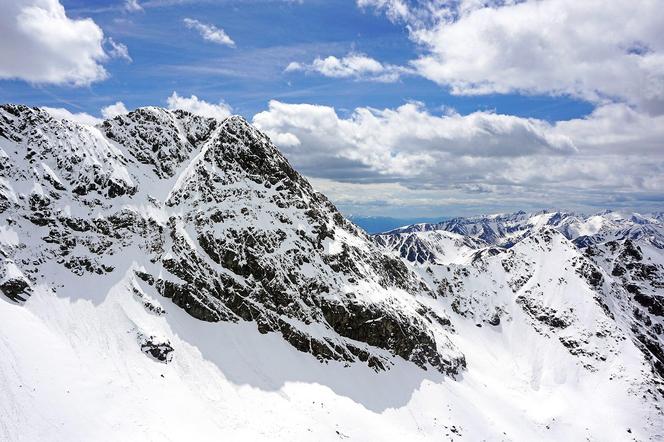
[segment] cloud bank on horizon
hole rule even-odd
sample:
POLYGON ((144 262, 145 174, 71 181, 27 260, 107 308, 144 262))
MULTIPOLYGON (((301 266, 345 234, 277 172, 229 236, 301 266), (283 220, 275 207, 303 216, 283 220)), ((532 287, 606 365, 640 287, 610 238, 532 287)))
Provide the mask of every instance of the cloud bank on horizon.
POLYGON ((0 99, 41 105, 54 115, 92 125, 141 105, 159 105, 217 118, 240 112, 273 139, 294 165, 346 212, 398 216, 405 212, 425 216, 550 207, 591 211, 609 207, 662 211, 664 201, 664 23, 657 1, 543 0, 359 0, 336 6, 304 1, 225 2, 226 7, 205 2, 132 1, 81 5, 63 0, 1 0, 8 5, 0 23, 4 38, 0 45, 0 99), (320 18, 331 11, 350 17, 340 25, 320 18))

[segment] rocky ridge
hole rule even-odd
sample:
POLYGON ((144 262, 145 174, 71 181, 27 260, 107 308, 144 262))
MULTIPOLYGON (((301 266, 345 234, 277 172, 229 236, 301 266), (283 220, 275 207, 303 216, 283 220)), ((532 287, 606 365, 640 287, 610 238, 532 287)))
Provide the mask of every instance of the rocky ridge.
POLYGON ((650 367, 650 386, 645 389, 656 397, 664 397, 664 226, 659 215, 623 214, 609 211, 591 216, 545 211, 529 214, 524 212, 469 218, 458 218, 436 224, 416 224, 373 236, 375 242, 408 262, 449 300, 451 309, 458 314, 471 317, 480 324, 498 325, 502 321, 512 319, 515 310, 526 314, 535 330, 554 338, 580 360, 584 367, 593 370, 619 352, 620 342, 628 338, 641 350, 650 367))

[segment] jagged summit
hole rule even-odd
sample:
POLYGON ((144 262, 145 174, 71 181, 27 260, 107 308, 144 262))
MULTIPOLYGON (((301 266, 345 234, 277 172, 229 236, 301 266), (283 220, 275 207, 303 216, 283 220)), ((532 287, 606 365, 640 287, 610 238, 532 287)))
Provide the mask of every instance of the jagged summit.
POLYGON ((270 140, 239 116, 220 121, 148 106, 109 120, 93 128, 54 119, 43 111, 20 106, 4 106, 0 108, 1 150, 12 166, 1 171, 8 185, 0 194, 5 204, 2 216, 9 220, 18 236, 34 236, 31 246, 7 249, 1 264, 6 274, 15 267, 21 272, 4 285, 26 285, 13 299, 26 299, 34 286, 43 283, 64 285, 62 291, 76 290, 76 278, 102 274, 110 277, 130 271, 136 275, 128 281, 138 291, 167 297, 197 319, 208 321, 254 321, 261 332, 278 332, 295 347, 325 360, 363 361, 378 369, 390 368, 389 353, 454 375, 463 367, 463 356, 447 338, 449 320, 431 313, 417 301, 417 296, 429 296, 429 291, 404 264, 380 251, 361 230, 345 220, 331 203, 294 170, 270 140), (39 267, 28 261, 26 257, 57 263, 52 275, 42 275, 39 267), (308 330, 311 323, 320 324, 315 334, 308 330), (122 258, 131 249, 134 261, 122 258), (31 223, 26 225, 15 222, 22 217, 31 223))

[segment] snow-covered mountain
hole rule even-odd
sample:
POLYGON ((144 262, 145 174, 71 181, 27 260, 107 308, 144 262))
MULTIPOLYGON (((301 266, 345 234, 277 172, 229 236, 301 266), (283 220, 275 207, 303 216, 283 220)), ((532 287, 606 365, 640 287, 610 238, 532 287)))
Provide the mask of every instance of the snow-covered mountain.
POLYGON ((605 215, 608 225, 582 218, 564 225, 519 213, 513 221, 456 220, 450 227, 422 225, 371 238, 345 218, 293 168, 269 140, 240 117, 217 120, 156 108, 143 108, 91 127, 53 118, 42 110, 13 105, 0 106, 0 380, 0 440, 526 440, 658 440, 664 433, 662 410, 662 282, 661 216, 631 218, 629 231, 618 233, 612 226, 625 223, 605 215))
POLYGON ((628 339, 638 348, 650 365, 654 388, 662 394, 664 390, 664 223, 659 215, 623 214, 609 211, 591 216, 546 211, 528 214, 524 212, 456 219, 435 224, 416 224, 374 236, 376 243, 408 262, 427 280, 430 287, 438 287, 442 296, 451 299, 450 307, 459 315, 473 318, 479 324, 499 325, 504 317, 511 319, 515 308, 531 316, 532 326, 543 334, 555 337, 590 370, 598 370, 597 363, 606 361, 619 350, 619 341, 628 339))
POLYGON ((589 216, 572 213, 553 211, 543 211, 535 213, 528 213, 522 211, 514 213, 451 219, 437 223, 424 223, 405 226, 386 232, 386 235, 430 231, 445 231, 480 240, 487 244, 509 247, 543 226, 549 226, 557 230, 581 247, 614 239, 619 240, 629 238, 634 240, 643 238, 660 248, 664 248, 664 218, 662 213, 658 213, 646 215, 608 211, 589 216))

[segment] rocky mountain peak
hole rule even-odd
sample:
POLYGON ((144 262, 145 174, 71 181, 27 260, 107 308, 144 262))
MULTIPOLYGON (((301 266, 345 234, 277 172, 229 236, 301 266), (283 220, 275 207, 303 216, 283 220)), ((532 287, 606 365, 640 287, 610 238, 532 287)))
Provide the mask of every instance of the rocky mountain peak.
POLYGON ((41 110, 12 106, 0 107, 0 149, 11 165, 0 172, 7 185, 0 193, 3 202, 2 218, 9 222, 19 244, 4 245, 1 264, 4 275, 14 275, 3 284, 13 300, 26 300, 35 285, 52 283, 63 293, 77 292, 77 278, 111 279, 133 274, 126 282, 141 299, 169 299, 197 319, 205 321, 253 321, 262 333, 276 332, 295 347, 322 360, 361 361, 376 369, 388 369, 394 356, 453 375, 464 367, 464 357, 449 340, 449 320, 426 308, 417 298, 430 296, 430 290, 405 264, 382 251, 360 230, 344 219, 334 206, 295 171, 269 139, 240 117, 230 117, 221 121, 153 107, 141 108, 91 127, 53 119, 41 110), (40 264, 48 261, 54 268, 50 274, 42 273, 40 264), (15 222, 27 218, 28 225, 15 222), (314 323, 318 332, 309 331, 314 323))
POLYGON ((140 163, 152 167, 152 172, 160 178, 169 178, 174 176, 179 166, 190 158, 192 152, 200 149, 205 142, 209 140, 219 123, 213 119, 196 116, 184 111, 168 111, 164 109, 153 107, 140 108, 125 115, 121 115, 103 122, 100 127, 106 138, 125 148, 128 155, 140 163))

